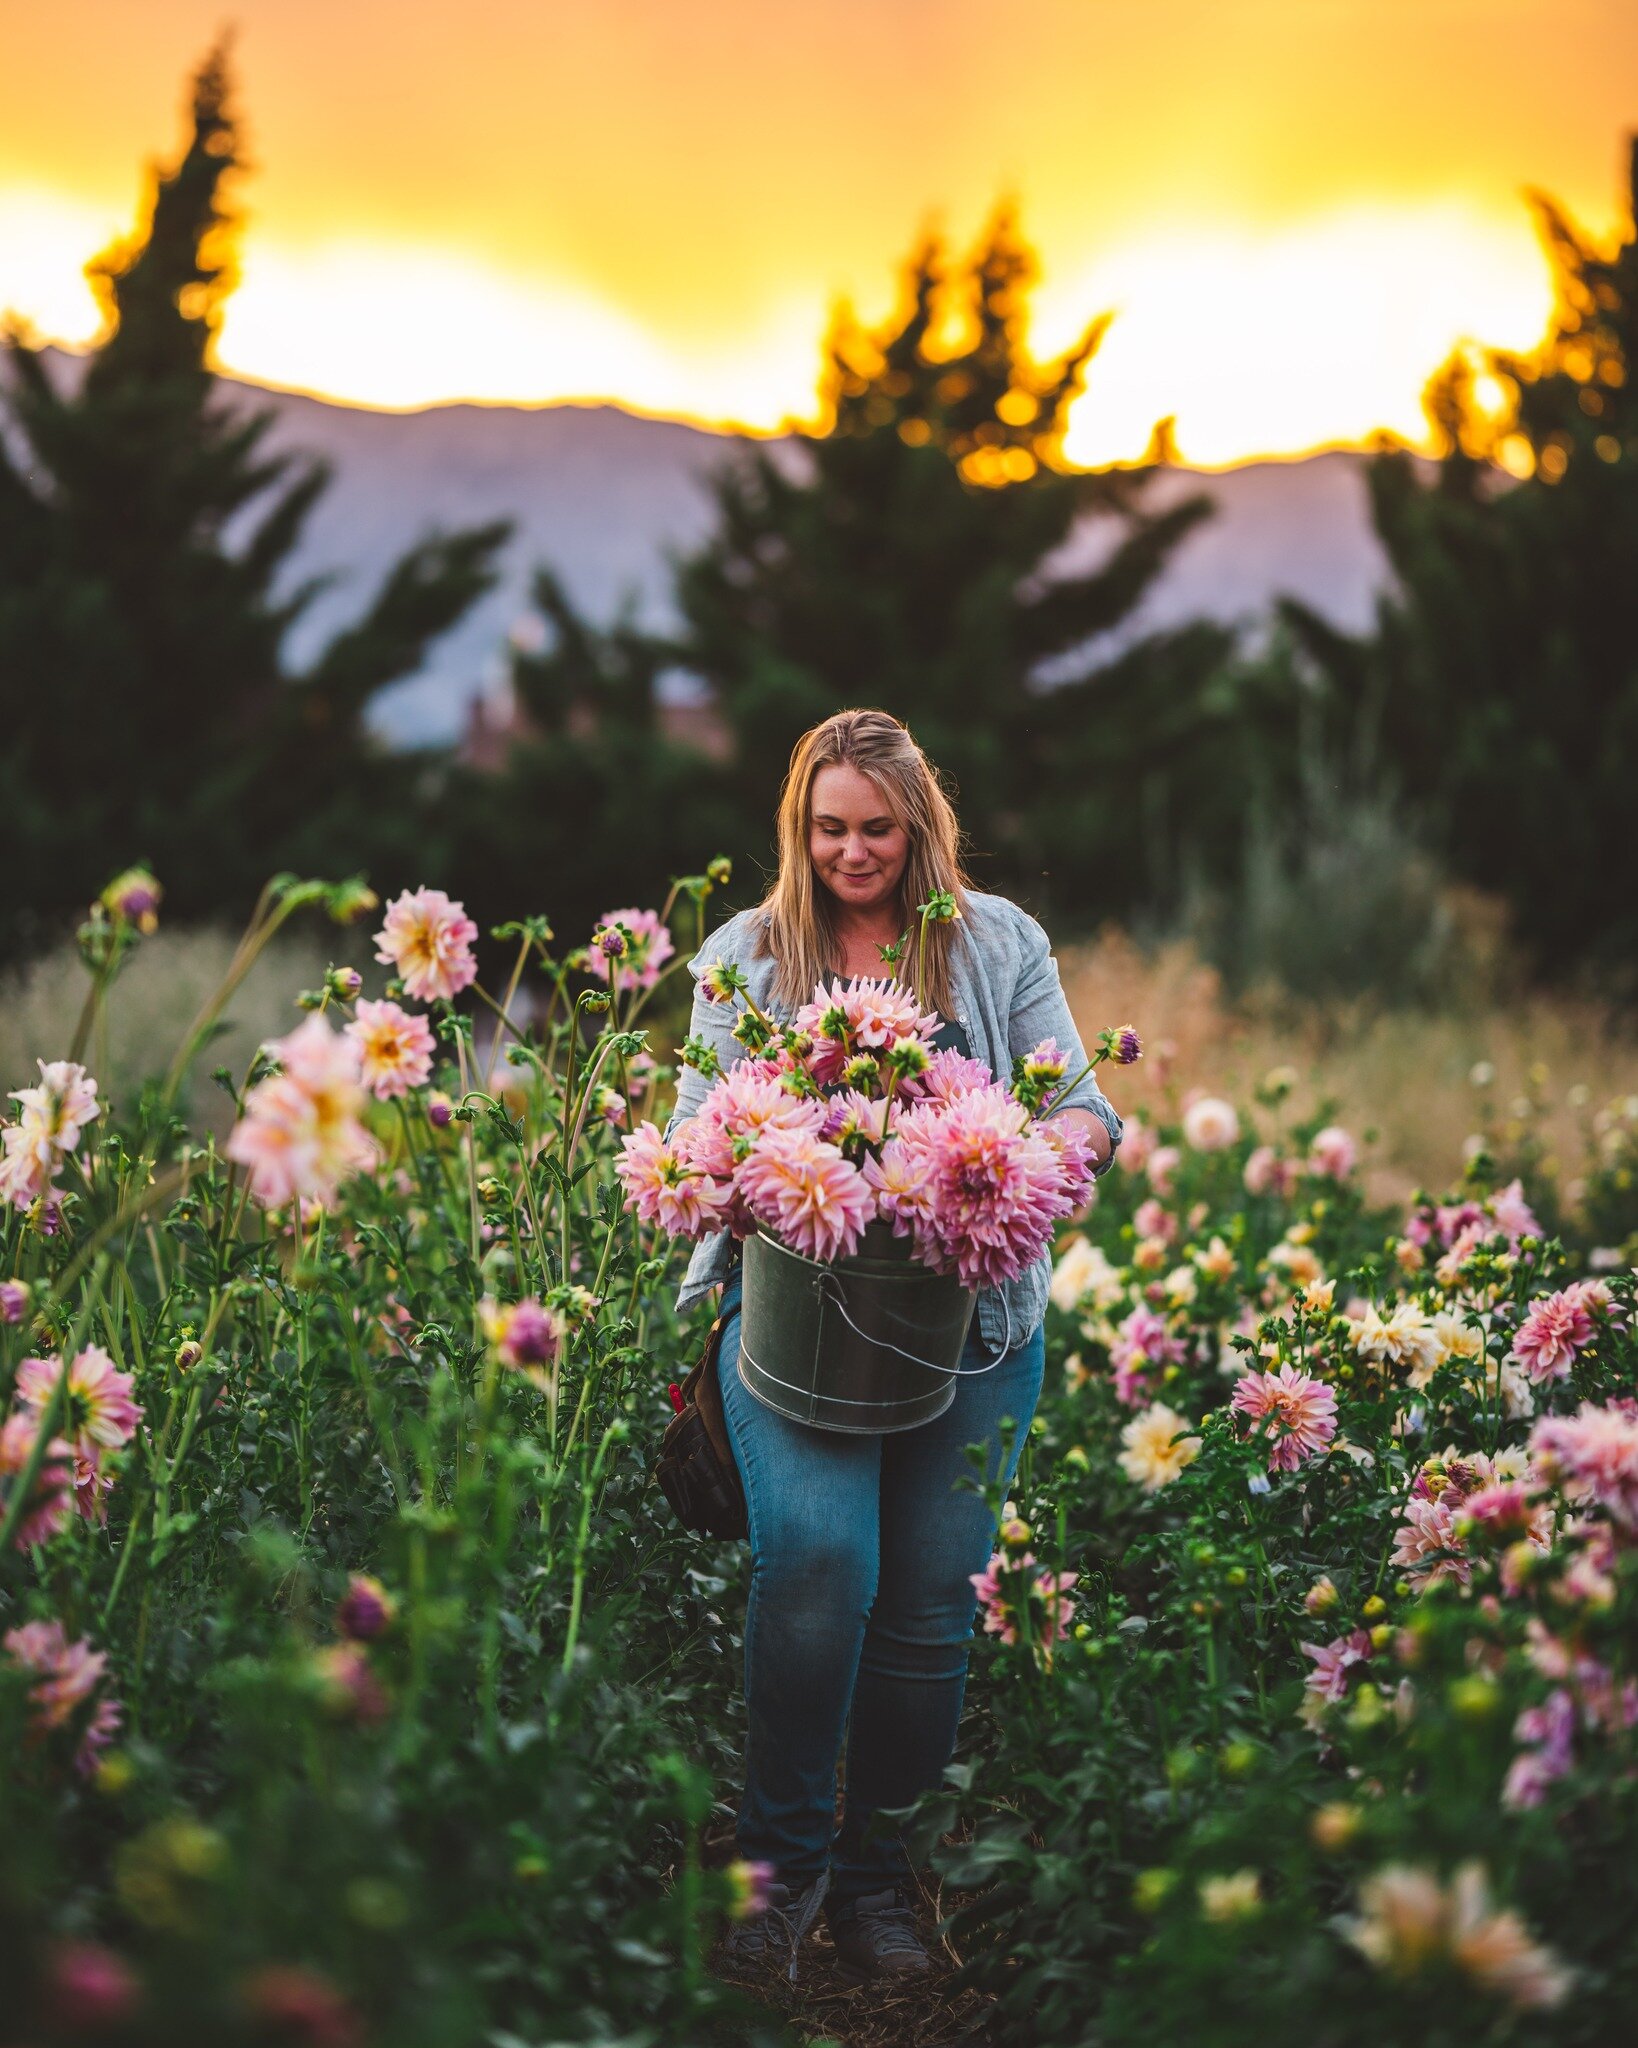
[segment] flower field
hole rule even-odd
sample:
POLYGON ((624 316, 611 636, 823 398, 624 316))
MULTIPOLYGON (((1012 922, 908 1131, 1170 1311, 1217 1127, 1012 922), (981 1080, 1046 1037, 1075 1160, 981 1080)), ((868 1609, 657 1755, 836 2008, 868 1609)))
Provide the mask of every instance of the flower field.
MULTIPOLYGON (((563 950, 539 917, 493 933, 507 971, 486 987, 465 912, 432 888, 380 905, 358 884, 272 883, 219 989, 131 1100, 106 1101, 86 1055, 161 904, 151 876, 121 876, 82 928, 88 995, 74 1042, 38 1047, 39 1071, 8 1076, 0 1145, 0 2041, 745 2045, 870 2033, 866 2002, 778 2011, 711 1974, 712 1942, 755 1891, 725 1845, 737 1778, 741 1550, 684 1535, 648 1476, 670 1401, 703 1331, 679 1326, 655 1172, 647 1215, 626 1207, 623 1140, 669 1114, 682 963, 714 924, 720 865, 563 950), (340 966, 294 999, 288 1031, 220 1085, 233 1100, 227 1140, 195 1135, 178 1106, 240 984, 287 921, 330 918, 372 933, 373 971, 340 966)), ((1633 1331, 1638 1102, 1613 1107, 1575 1205, 1496 1149, 1475 1148, 1451 1191, 1385 1214, 1366 1205, 1355 1135, 1323 1116, 1293 1121, 1286 1075, 1235 1105, 1177 1081, 1057 1249, 1047 1387, 980 1591, 984 1624, 957 1763, 910 1823, 964 1961, 962 2021, 998 2043, 1616 2041, 1638 1993, 1629 1929, 1638 1819, 1638 1344, 1633 1331)), ((940 2040, 942 1985, 891 2039, 940 2040)))

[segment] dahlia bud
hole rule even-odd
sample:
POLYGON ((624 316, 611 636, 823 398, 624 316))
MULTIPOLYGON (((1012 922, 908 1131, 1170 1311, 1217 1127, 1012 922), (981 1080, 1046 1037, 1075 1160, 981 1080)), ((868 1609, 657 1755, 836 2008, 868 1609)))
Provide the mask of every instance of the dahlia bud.
POLYGON ((770 1887, 774 1880, 774 1865, 764 1861, 737 1859, 729 1865, 727 1873, 730 1886, 729 1916, 739 1921, 759 1916, 767 1910, 771 1901, 770 1887))
POLYGON ((157 881, 147 869, 139 866, 126 870, 106 887, 99 900, 113 916, 131 923, 145 936, 157 929, 157 911, 163 892, 157 881))
POLYGON ((174 1355, 174 1362, 178 1371, 186 1373, 196 1368, 204 1358, 204 1348, 198 1340, 190 1336, 185 1338, 177 1345, 174 1355))
POLYGON ((396 1613, 395 1603, 377 1579, 366 1574, 353 1574, 337 1609, 336 1622, 342 1634, 355 1641, 369 1641, 384 1633, 391 1625, 396 1613))
POLYGON ((379 907, 380 900, 376 893, 360 880, 356 878, 334 886, 329 892, 327 906, 329 914, 334 922, 344 925, 356 922, 369 914, 379 907))
POLYGON ((732 861, 724 856, 717 856, 708 863, 706 873, 713 885, 720 888, 728 886, 732 876, 732 861))
POLYGON ((1310 1824, 1311 1834, 1316 1846, 1326 1853, 1338 1853, 1349 1845, 1357 1836, 1363 1824, 1363 1816, 1358 1808, 1344 1801, 1334 1801, 1322 1806, 1316 1811, 1310 1824))
POLYGON ((442 1129, 449 1125, 453 1118, 454 1106, 446 1092, 434 1090, 427 1096, 425 1106, 428 1121, 436 1128, 442 1129))
POLYGON ((1007 1549, 1020 1550, 1026 1548, 1032 1539, 1033 1532, 1029 1524, 1019 1516, 1013 1516, 1002 1522, 999 1532, 1001 1542, 1007 1549))
POLYGON ((603 926, 594 933, 592 946, 609 960, 617 960, 624 956, 628 949, 626 937, 618 926, 603 926))
POLYGON ((493 1176, 486 1176, 478 1181, 476 1191, 480 1204, 486 1208, 499 1207, 507 1198, 507 1189, 505 1183, 493 1176))
POLYGON ((716 1004, 728 1003, 734 994, 745 987, 745 977, 738 968, 720 958, 701 974, 698 983, 699 990, 706 1000, 716 1004))
POLYGON ((1334 1583, 1327 1574, 1316 1581, 1304 1597, 1304 1609, 1310 1616, 1317 1617, 1333 1612, 1340 1603, 1340 1595, 1334 1583))
POLYGON ((28 1283, 12 1279, 0 1282, 0 1322, 16 1324, 21 1322, 28 1310, 32 1291, 28 1283))
POLYGON ((360 995, 363 985, 363 977, 359 971, 351 967, 331 967, 326 976, 326 988, 331 995, 342 1001, 353 1001, 360 995))

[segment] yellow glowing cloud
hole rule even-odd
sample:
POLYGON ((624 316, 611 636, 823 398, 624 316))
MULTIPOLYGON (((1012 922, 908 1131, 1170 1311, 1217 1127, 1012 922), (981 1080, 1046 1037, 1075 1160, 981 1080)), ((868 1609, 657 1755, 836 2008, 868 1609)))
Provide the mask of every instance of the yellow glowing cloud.
MULTIPOLYGON (((1041 354, 1066 346, 1091 315, 1110 306, 1118 313, 1070 422, 1068 454, 1086 464, 1136 458, 1157 418, 1174 413, 1183 456, 1206 466, 1363 438, 1378 427, 1421 437, 1420 389, 1452 345, 1465 336, 1523 349, 1540 335, 1550 299, 1545 266, 1523 212, 1505 219, 1455 201, 1356 205, 1258 232, 1232 223, 1153 224, 1110 247, 1071 261, 1045 256, 1033 341, 1041 354)), ((218 356, 226 370, 371 406, 409 407, 449 400, 614 399, 644 410, 765 428, 812 413, 828 282, 769 300, 759 319, 715 343, 665 336, 578 282, 519 275, 453 250, 361 237, 299 246, 250 233, 243 250, 242 281, 227 310, 218 356)), ((79 270, 115 227, 93 209, 36 189, 0 194, 0 296, 55 338, 84 342, 95 329, 95 307, 79 270)))
POLYGON ((1357 205, 1268 231, 1157 225, 1075 271, 1047 276, 1039 295, 1039 346, 1063 346, 1095 307, 1118 310, 1072 418, 1066 445, 1071 458, 1088 464, 1141 454, 1154 420, 1175 412, 1179 449, 1189 461, 1209 465, 1363 438, 1382 427, 1419 441, 1426 431, 1419 396, 1430 374, 1463 336, 1522 350, 1540 338, 1551 302, 1547 268, 1525 217, 1501 222, 1462 204, 1357 205))

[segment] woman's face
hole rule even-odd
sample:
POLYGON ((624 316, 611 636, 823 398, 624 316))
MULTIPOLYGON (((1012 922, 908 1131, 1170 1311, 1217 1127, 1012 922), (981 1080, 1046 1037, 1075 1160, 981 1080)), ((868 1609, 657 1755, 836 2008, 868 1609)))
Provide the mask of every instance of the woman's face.
POLYGON ((881 788, 851 764, 833 763, 820 770, 812 784, 809 833, 810 855, 818 879, 847 908, 865 912, 897 908, 900 885, 909 853, 909 834, 893 815, 881 788))

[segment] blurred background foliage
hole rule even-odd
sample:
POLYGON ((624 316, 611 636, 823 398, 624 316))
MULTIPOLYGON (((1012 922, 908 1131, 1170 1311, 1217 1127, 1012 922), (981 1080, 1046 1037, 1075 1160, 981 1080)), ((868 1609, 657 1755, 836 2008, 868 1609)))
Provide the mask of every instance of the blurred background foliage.
POLYGON ((1535 202, 1558 285, 1552 333, 1529 359, 1468 347, 1429 384, 1434 459, 1384 444, 1368 470, 1375 522, 1394 574, 1370 634, 1350 637, 1294 602, 1252 635, 1205 622, 1145 633, 1141 606, 1172 551, 1212 510, 1208 493, 1152 508, 1150 486, 1171 452, 1163 420, 1141 465, 1086 473, 1062 459, 1065 411, 1095 371, 1101 320, 1059 361, 1036 361, 1027 336, 1034 256, 1006 206, 964 258, 928 236, 911 253, 898 312, 874 330, 841 309, 826 340, 822 422, 780 444, 741 443, 717 476, 713 535, 673 568, 678 625, 665 635, 581 617, 549 564, 534 582, 539 634, 509 655, 516 717, 493 761, 385 747, 364 713, 490 585, 505 526, 429 535, 391 571, 362 617, 300 671, 281 652, 314 587, 285 592, 278 575, 327 481, 323 466, 261 452, 268 416, 225 399, 208 360, 234 272, 235 193, 243 152, 225 57, 214 54, 194 80, 192 142, 157 182, 146 228, 95 263, 108 329, 71 394, 58 388, 42 354, 13 334, 0 408, 0 827, 9 885, 0 908, 0 960, 20 961, 60 938, 111 871, 143 857, 165 881, 168 916, 237 918, 270 868, 367 873, 384 890, 437 879, 488 922, 540 903, 571 939, 659 873, 726 850, 749 898, 770 863, 772 806, 794 737, 842 704, 879 703, 908 721, 954 785, 979 881, 1025 898, 1067 938, 1115 918, 1149 934, 1185 932, 1236 992, 1276 984, 1305 997, 1429 1004, 1534 978, 1633 1003, 1637 949, 1627 788, 1638 732, 1638 431, 1631 388, 1638 240, 1599 250, 1546 198, 1535 202))

